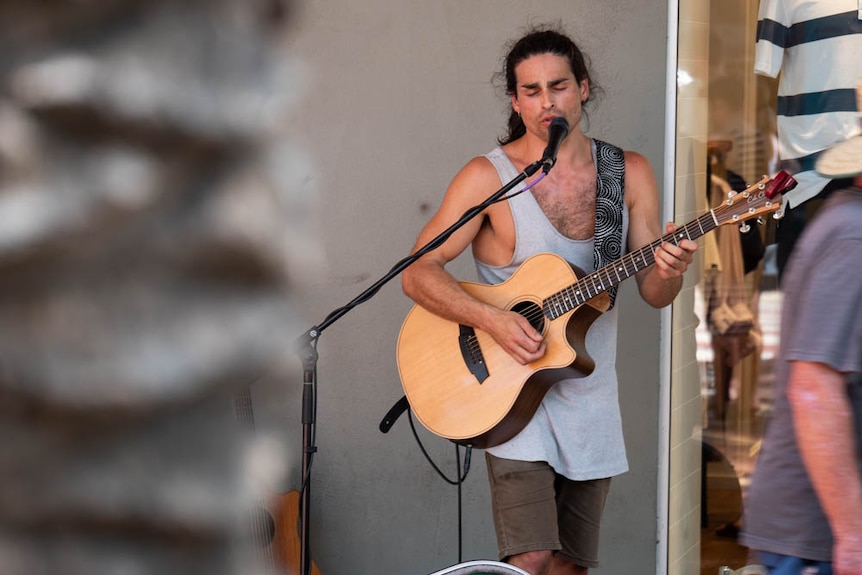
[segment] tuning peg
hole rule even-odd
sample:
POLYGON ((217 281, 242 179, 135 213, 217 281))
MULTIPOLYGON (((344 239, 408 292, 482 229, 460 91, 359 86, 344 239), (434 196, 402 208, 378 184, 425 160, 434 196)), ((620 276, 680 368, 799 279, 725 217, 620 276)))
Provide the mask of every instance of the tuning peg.
POLYGON ((783 207, 776 211, 772 214, 772 218, 775 220, 779 220, 783 218, 784 216, 784 211, 783 207))
POLYGON ((757 224, 760 225, 764 225, 765 222, 764 221, 762 217, 763 216, 758 216, 756 220, 757 224))
POLYGON ((747 222, 740 225, 739 229, 741 233, 748 233, 751 228, 750 226, 747 222))

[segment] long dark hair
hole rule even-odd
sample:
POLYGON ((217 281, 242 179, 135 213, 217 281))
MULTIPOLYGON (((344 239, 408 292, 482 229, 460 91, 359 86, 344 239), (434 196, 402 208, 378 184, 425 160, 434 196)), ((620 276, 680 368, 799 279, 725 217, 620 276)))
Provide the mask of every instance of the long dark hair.
MULTIPOLYGON (((578 85, 586 78, 590 89, 589 97, 582 104, 594 100, 593 95, 601 89, 593 82, 589 70, 590 63, 588 58, 569 37, 554 27, 533 27, 526 35, 513 42, 505 58, 503 70, 495 75, 495 79, 503 81, 506 95, 511 96, 516 93, 516 83, 515 68, 518 64, 532 56, 548 53, 558 55, 567 59, 578 85)), ((526 128, 520 116, 511 108, 506 135, 497 140, 501 146, 518 139, 526 133, 526 128)))

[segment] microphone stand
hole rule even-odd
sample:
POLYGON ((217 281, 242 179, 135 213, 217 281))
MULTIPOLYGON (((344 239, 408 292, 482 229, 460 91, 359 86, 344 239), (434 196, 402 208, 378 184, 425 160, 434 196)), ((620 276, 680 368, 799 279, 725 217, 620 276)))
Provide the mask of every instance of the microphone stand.
POLYGON ((383 286, 422 256, 443 244, 454 232, 529 177, 544 167, 543 173, 531 186, 544 177, 553 165, 553 158, 544 158, 531 164, 522 172, 480 204, 469 209, 452 225, 411 255, 401 260, 385 275, 345 305, 330 312, 321 323, 310 328, 297 339, 298 354, 302 360, 303 370, 302 415, 302 481, 300 505, 301 509, 300 542, 300 575, 310 575, 311 564, 309 538, 310 515, 311 467, 313 455, 317 450, 315 444, 317 364, 318 357, 317 344, 322 332, 352 309, 372 298, 383 286))

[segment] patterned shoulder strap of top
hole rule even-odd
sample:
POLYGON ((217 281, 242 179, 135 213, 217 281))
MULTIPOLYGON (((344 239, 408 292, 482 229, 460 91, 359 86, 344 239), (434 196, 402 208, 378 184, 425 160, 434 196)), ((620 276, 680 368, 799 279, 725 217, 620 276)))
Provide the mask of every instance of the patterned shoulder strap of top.
MULTIPOLYGON (((594 252, 594 262, 596 271, 623 256, 622 236, 625 163, 623 151, 619 147, 594 139, 596 148, 597 178, 596 218, 594 252)), ((612 308, 618 291, 616 286, 608 290, 612 308)))

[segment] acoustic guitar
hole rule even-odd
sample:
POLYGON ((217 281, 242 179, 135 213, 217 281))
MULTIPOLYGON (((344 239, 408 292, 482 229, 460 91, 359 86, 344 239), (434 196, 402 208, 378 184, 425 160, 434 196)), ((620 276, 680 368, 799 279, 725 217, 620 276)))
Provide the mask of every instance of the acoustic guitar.
POLYGON ((485 448, 508 441, 526 426, 549 389, 561 379, 590 375, 595 365, 585 346, 586 334, 591 324, 610 307, 610 299, 606 291, 654 263, 654 251, 662 242, 677 243, 683 239, 695 239, 722 225, 736 223, 777 211, 781 206, 781 194, 796 185, 795 180, 785 172, 779 172, 773 179, 767 177, 675 231, 587 275, 555 254, 538 254, 525 261, 508 280, 495 286, 463 281, 460 285, 474 297, 499 308, 514 311, 524 316, 545 339, 547 351, 541 359, 526 365, 517 362, 485 332, 441 318, 417 305, 408 313, 400 331, 397 349, 398 370, 407 399, 415 415, 429 431, 458 443, 485 448))
MULTIPOLYGON (((249 512, 249 533, 255 555, 261 569, 268 575, 301 575, 301 544, 298 532, 300 500, 300 491, 292 490, 286 493, 269 493, 254 504, 249 512)), ((248 429, 254 429, 254 420, 250 390, 245 389, 235 394, 234 401, 237 420, 248 429)), ((321 575, 317 565, 312 561, 310 570, 312 575, 321 575)))

